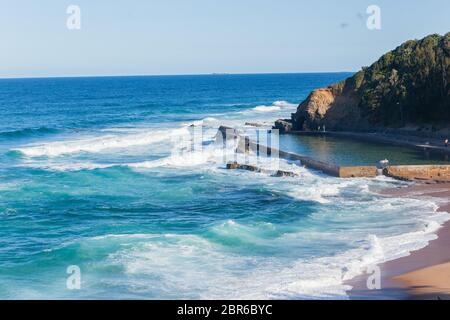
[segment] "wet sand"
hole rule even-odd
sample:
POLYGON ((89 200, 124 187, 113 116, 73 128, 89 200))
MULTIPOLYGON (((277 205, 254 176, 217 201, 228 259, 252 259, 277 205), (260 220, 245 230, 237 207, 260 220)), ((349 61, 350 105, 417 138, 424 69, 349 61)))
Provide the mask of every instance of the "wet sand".
POLYGON ((407 287, 411 288, 410 292, 412 296, 419 297, 421 296, 425 298, 428 297, 432 299, 434 298, 441 299, 448 299, 450 294, 450 263, 444 263, 415 271, 395 277, 394 280, 402 283, 407 287))
MULTIPOLYGON (((413 252, 408 256, 384 263, 380 265, 382 279, 380 290, 367 290, 367 281, 368 275, 361 275, 345 283, 354 288, 346 293, 353 299, 450 299, 450 220, 437 233, 438 239, 431 241, 428 246, 420 250, 413 252)), ((407 195, 428 196, 441 198, 445 202, 438 210, 443 211, 450 212, 450 184, 417 184, 412 186, 404 188, 386 190, 385 193, 397 196, 407 195)))

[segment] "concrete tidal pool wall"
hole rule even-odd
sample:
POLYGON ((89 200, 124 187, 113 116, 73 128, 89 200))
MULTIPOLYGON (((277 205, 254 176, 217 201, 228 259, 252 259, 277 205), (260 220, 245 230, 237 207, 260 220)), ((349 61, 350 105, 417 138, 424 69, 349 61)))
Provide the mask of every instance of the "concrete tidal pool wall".
MULTIPOLYGON (((294 161, 299 161, 302 166, 323 172, 334 177, 348 178, 365 177, 371 178, 378 176, 378 170, 376 166, 340 166, 330 163, 313 159, 309 157, 272 148, 259 144, 251 140, 247 137, 241 136, 237 130, 223 126, 219 128, 219 132, 224 141, 228 139, 239 139, 237 150, 240 152, 258 152, 269 156, 278 157, 294 161)), ((443 182, 450 182, 450 165, 404 165, 400 166, 390 166, 382 171, 383 175, 402 180, 429 180, 443 182)))
POLYGON ((446 182, 450 182, 450 165, 407 165, 403 166, 390 166, 384 170, 384 174, 391 177, 403 180, 432 180, 446 182))
POLYGON ((375 166, 352 166, 350 167, 339 167, 339 177, 344 178, 365 177, 376 177, 377 175, 377 167, 375 166))

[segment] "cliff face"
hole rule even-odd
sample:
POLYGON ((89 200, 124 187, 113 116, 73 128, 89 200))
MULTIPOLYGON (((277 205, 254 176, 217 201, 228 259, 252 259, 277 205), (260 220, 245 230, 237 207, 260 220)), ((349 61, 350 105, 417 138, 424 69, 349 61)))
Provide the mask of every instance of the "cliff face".
POLYGON ((341 130, 362 131, 385 127, 398 128, 408 126, 412 127, 430 123, 440 128, 448 128, 450 124, 450 32, 444 36, 432 35, 420 40, 406 42, 394 50, 382 56, 379 60, 369 67, 364 68, 353 76, 339 83, 328 87, 315 90, 299 106, 296 113, 292 115, 293 130, 317 130, 319 126, 326 126, 327 130, 341 130))
POLYGON ((344 90, 345 89, 338 84, 329 87, 315 90, 311 93, 305 101, 300 104, 297 111, 292 117, 293 127, 294 130, 309 130, 313 131, 324 126, 329 129, 338 130, 344 130, 348 128, 361 129, 362 122, 361 115, 358 105, 359 98, 353 92, 344 90))

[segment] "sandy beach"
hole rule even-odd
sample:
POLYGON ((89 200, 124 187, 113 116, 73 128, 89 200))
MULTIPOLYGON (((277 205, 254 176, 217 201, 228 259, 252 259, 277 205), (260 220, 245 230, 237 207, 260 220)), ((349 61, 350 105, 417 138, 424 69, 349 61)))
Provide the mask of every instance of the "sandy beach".
MULTIPOLYGON (((450 299, 450 222, 447 222, 437 233, 438 238, 430 242, 428 246, 420 250, 413 252, 408 256, 384 263, 380 265, 382 279, 380 290, 368 290, 366 284, 368 275, 359 276, 347 282, 353 289, 347 292, 351 299, 424 299, 429 300, 446 299, 450 299)), ((439 211, 450 212, 450 184, 425 184, 421 183, 404 188, 385 190, 384 193, 399 196, 409 196, 413 195, 418 196, 437 197, 444 200, 442 205, 440 206, 439 211)))

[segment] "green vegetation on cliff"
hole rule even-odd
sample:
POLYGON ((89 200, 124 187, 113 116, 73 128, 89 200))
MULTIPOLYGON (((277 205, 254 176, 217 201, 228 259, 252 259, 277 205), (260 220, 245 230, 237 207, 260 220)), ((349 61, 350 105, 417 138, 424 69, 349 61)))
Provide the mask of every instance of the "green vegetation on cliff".
POLYGON ((314 92, 300 105, 297 113, 293 115, 294 128, 303 130, 314 129, 317 125, 324 124, 331 128, 342 129, 351 129, 350 115, 358 130, 371 127, 400 127, 408 125, 433 124, 439 124, 448 127, 450 123, 450 32, 444 36, 436 35, 427 36, 423 39, 407 41, 394 50, 385 54, 376 62, 369 67, 365 67, 353 76, 339 83, 328 88, 333 96, 318 113, 316 105, 320 104, 318 94, 314 92))
POLYGON ((387 126, 394 125, 403 125, 409 123, 416 123, 450 121, 450 32, 443 37, 435 34, 418 41, 408 41, 393 51, 386 54, 369 68, 365 68, 359 72, 350 80, 361 97, 360 106, 363 111, 363 116, 367 116, 370 123, 387 126))

